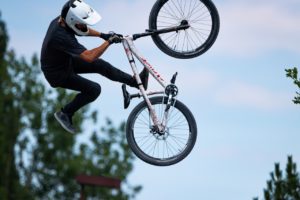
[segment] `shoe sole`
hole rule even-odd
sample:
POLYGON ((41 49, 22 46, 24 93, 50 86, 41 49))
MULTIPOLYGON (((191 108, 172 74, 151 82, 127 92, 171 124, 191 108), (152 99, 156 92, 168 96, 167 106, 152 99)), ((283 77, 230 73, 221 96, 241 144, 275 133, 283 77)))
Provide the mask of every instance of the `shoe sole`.
POLYGON ((144 83, 142 80, 142 83, 144 87, 145 90, 149 89, 148 88, 149 75, 149 71, 147 71, 143 73, 147 73, 144 75, 144 83))
POLYGON ((70 133, 75 134, 75 131, 73 131, 66 127, 64 124, 57 115, 57 113, 55 113, 54 116, 59 123, 64 129, 70 133))

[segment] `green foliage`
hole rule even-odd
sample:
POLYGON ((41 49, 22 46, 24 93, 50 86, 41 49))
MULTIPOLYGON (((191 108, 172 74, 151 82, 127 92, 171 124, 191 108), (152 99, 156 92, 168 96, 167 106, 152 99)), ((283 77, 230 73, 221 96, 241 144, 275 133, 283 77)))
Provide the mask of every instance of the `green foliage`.
MULTIPOLYGON (((286 69, 285 72, 286 70, 286 75, 287 77, 292 79, 294 83, 299 89, 300 90, 300 79, 298 79, 298 70, 296 67, 292 69, 286 69)), ((298 92, 296 92, 296 95, 293 101, 296 104, 300 104, 300 91, 298 92)))
MULTIPOLYGON (((300 182, 299 175, 297 171, 297 168, 296 163, 293 162, 292 156, 288 156, 288 161, 286 166, 285 175, 283 175, 283 173, 281 169, 280 168, 280 164, 278 163, 275 164, 275 171, 270 173, 271 179, 272 180, 267 181, 267 189, 264 189, 264 199, 267 200, 300 200, 300 182)), ((258 200, 258 198, 253 199, 258 200)))
POLYGON ((20 199, 24 200, 31 199, 79 199, 80 186, 75 181, 75 177, 81 174, 117 177, 123 180, 123 188, 119 191, 87 187, 87 193, 89 197, 93 197, 97 199, 122 200, 134 198, 137 193, 141 190, 141 186, 133 186, 128 183, 127 177, 133 168, 133 156, 126 142, 123 123, 118 128, 108 119, 103 128, 96 127, 97 122, 97 112, 86 109, 82 109, 75 117, 74 123, 79 125, 79 130, 83 132, 81 124, 84 120, 89 122, 91 129, 95 129, 92 134, 85 131, 84 135, 92 135, 84 142, 79 141, 81 134, 74 136, 63 130, 53 117, 53 113, 68 101, 74 97, 74 93, 69 93, 61 89, 56 90, 48 89, 44 84, 37 56, 33 56, 30 64, 23 58, 17 58, 15 52, 7 50, 8 37, 6 32, 5 23, 0 19, 0 145, 0 167, 2 171, 0 181, 0 199, 20 199))
POLYGON ((15 164, 14 148, 20 131, 23 129, 24 125, 20 118, 22 116, 25 109, 22 107, 24 102, 20 102, 20 94, 25 90, 25 86, 22 86, 16 83, 17 79, 13 76, 19 71, 22 70, 18 64, 14 70, 9 67, 11 61, 14 56, 14 52, 7 52, 8 35, 7 35, 5 23, 0 19, 0 117, 1 121, 0 126, 0 167, 1 171, 0 186, 0 199, 30 199, 31 195, 30 191, 27 191, 25 187, 20 184, 19 177, 15 164))

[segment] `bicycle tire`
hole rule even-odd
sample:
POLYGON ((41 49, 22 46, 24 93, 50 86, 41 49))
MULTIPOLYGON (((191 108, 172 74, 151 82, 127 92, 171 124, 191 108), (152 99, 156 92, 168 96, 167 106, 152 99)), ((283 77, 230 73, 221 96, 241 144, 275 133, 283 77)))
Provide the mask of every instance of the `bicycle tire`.
MULTIPOLYGON (((136 156, 148 164, 159 166, 167 166, 175 164, 187 157, 194 147, 197 137, 197 127, 196 122, 191 112, 184 104, 177 100, 176 100, 170 111, 170 116, 174 116, 175 119, 168 118, 168 126, 163 136, 162 136, 157 133, 151 132, 151 128, 152 121, 149 116, 149 124, 143 125, 145 118, 149 112, 146 102, 144 101, 137 105, 129 115, 126 126, 126 135, 128 144, 136 156), (150 146, 154 145, 154 149, 147 150, 150 146), (184 120, 185 118, 187 122, 187 125, 184 124, 184 120), (143 121, 139 121, 139 117, 143 118, 143 121), (181 133, 185 129, 186 134, 181 133), (183 150, 179 148, 183 146, 183 150), (186 144, 183 143, 186 139, 186 144), (176 150, 178 151, 176 155, 176 150), (174 146, 170 145, 174 144, 174 146)), ((156 110, 156 112, 162 115, 163 108, 158 108, 161 106, 165 106, 168 98, 161 96, 153 97, 149 99, 154 108, 161 110, 156 110)))
POLYGON ((218 11, 214 4, 211 0, 157 0, 152 9, 149 18, 149 29, 154 30, 182 25, 183 23, 187 23, 191 26, 188 29, 169 33, 152 35, 152 39, 158 48, 169 56, 181 59, 190 59, 199 56, 209 50, 216 40, 220 29, 220 20, 218 11))

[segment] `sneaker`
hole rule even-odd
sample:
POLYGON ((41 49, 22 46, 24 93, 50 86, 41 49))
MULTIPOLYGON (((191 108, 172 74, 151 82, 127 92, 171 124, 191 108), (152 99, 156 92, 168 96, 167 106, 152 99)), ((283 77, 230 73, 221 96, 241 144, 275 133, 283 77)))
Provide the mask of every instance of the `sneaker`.
POLYGON ((64 129, 73 134, 77 133, 76 132, 75 129, 72 124, 72 121, 67 114, 66 114, 61 111, 59 111, 54 114, 54 115, 56 119, 61 125, 64 129))
POLYGON ((143 71, 139 74, 140 77, 145 90, 147 90, 148 86, 149 72, 146 67, 145 69, 144 67, 143 71))

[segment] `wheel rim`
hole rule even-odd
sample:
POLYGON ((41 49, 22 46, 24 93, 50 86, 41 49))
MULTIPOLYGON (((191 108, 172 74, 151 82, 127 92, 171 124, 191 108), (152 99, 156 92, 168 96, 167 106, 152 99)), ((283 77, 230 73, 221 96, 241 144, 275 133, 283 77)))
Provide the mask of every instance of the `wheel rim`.
MULTIPOLYGON (((148 108, 144 107, 136 116, 133 128, 133 137, 136 145, 139 149, 145 156, 155 160, 164 161, 169 161, 175 159, 180 155, 183 154, 189 145, 191 135, 190 132, 190 128, 188 122, 186 118, 181 112, 181 111, 174 107, 170 109, 169 117, 166 128, 164 133, 158 133, 153 130, 153 124, 149 114, 148 108)), ((161 120, 163 115, 165 104, 153 104, 155 110, 158 115, 159 120, 161 120)))
POLYGON ((162 6, 157 16, 156 25, 157 29, 160 29, 177 26, 181 25, 183 22, 187 22, 190 26, 190 28, 176 32, 168 33, 164 34, 160 34, 159 37, 167 47, 173 51, 180 53, 191 53, 199 51, 205 44, 209 38, 212 32, 213 26, 213 22, 211 14, 208 8, 199 0, 169 0, 162 6))

